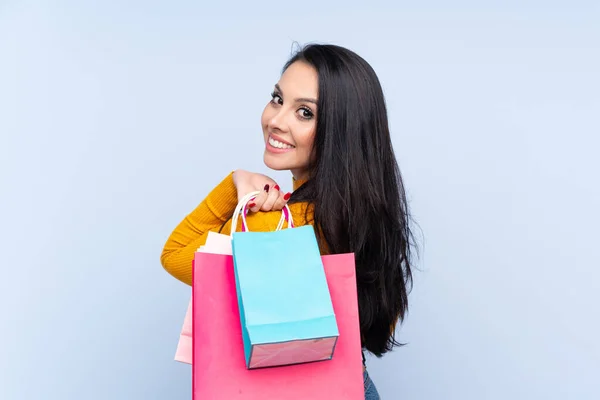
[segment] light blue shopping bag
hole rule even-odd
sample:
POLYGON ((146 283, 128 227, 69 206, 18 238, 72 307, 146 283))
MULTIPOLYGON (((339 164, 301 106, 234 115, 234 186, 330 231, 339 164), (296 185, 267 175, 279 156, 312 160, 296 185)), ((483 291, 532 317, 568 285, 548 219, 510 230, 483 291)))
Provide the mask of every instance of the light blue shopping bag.
POLYGON ((232 242, 237 290, 246 364, 249 369, 287 365, 332 359, 338 336, 338 329, 319 249, 313 227, 308 225, 297 228, 291 228, 273 232, 237 232, 232 234, 232 242))

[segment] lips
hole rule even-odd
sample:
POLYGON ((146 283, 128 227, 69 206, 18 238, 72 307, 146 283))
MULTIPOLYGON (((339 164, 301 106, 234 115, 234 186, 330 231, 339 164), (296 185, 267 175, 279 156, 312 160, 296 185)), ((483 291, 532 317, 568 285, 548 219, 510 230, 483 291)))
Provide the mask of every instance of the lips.
POLYGON ((269 135, 268 142, 270 145, 276 148, 281 149, 292 149, 296 147, 294 146, 278 137, 277 137, 273 135, 269 135))

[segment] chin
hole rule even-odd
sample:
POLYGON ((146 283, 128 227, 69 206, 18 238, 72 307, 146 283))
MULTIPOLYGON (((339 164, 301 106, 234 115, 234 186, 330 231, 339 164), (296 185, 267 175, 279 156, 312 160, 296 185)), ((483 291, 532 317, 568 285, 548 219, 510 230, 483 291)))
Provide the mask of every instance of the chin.
POLYGON ((291 168, 289 164, 277 159, 267 152, 265 152, 263 159, 264 164, 270 169, 277 171, 279 171, 290 170, 291 168))

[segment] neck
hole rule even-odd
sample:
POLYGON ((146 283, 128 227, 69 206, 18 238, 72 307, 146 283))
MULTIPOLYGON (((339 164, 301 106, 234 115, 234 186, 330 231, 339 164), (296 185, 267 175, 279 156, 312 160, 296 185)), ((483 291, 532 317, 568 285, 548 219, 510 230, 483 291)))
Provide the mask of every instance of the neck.
POLYGON ((295 180, 303 181, 307 181, 309 178, 309 169, 307 168, 300 168, 296 169, 291 169, 290 171, 292 174, 295 180))

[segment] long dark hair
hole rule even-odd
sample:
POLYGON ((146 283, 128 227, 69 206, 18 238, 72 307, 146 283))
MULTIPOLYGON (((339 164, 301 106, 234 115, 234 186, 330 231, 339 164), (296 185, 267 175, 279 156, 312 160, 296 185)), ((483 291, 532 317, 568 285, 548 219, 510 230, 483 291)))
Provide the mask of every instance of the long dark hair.
POLYGON ((411 261, 412 234, 404 185, 392 146, 384 95, 376 73, 365 60, 350 50, 334 45, 310 44, 294 54, 284 67, 283 72, 294 62, 301 61, 313 66, 318 74, 318 102, 313 156, 308 181, 293 193, 290 202, 309 202, 314 213, 314 227, 321 243, 325 242, 330 254, 355 253, 361 334, 364 348, 379 357, 400 344, 395 340, 394 329, 397 322, 403 320, 407 311, 409 288, 412 284, 411 261))

